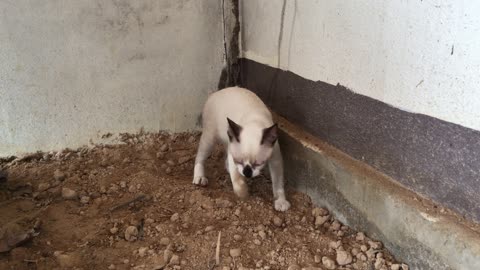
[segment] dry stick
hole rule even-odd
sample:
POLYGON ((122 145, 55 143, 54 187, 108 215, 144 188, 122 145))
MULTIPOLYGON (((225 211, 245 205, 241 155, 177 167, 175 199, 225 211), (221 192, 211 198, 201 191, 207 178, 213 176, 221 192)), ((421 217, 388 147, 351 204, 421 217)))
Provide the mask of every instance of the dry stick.
POLYGON ((140 194, 134 198, 125 202, 115 206, 111 208, 110 207, 110 212, 112 212, 116 210, 124 207, 127 206, 132 203, 138 201, 142 200, 147 196, 144 194, 140 194))
POLYGON ((218 266, 220 265, 220 251, 221 235, 221 231, 219 231, 217 242, 216 251, 215 259, 217 267, 218 266))

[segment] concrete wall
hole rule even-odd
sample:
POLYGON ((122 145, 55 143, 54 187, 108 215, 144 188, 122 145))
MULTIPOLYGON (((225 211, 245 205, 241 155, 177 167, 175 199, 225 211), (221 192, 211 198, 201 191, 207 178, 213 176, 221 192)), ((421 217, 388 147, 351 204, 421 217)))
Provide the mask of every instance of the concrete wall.
POLYGON ((195 128, 199 113, 209 91, 216 89, 223 63, 223 35, 221 2, 208 0, 141 0, 137 1, 121 0, 44 0, 7 0, 0 3, 0 156, 40 150, 48 150, 79 146, 107 132, 134 132, 142 128, 153 131, 161 130, 182 131, 195 128))
POLYGON ((278 52, 283 0, 260 1, 244 0, 241 5, 243 50, 243 56, 257 62, 275 67, 280 63, 280 68, 291 71, 307 79, 334 84, 339 83, 358 93, 386 103, 406 111, 424 114, 480 131, 480 96, 478 92, 480 85, 480 16, 480 2, 447 0, 437 1, 335 1, 317 0, 285 1, 282 41, 278 52))

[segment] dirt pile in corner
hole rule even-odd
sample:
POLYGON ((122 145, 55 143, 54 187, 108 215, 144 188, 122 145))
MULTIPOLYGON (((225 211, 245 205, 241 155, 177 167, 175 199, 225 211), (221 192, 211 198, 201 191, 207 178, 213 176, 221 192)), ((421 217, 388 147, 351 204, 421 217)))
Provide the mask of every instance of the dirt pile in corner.
POLYGON ((293 269, 407 269, 406 265, 398 264, 380 243, 350 229, 334 219, 326 209, 313 207, 308 197, 299 193, 287 191, 293 207, 285 213, 275 212, 272 205, 271 185, 267 177, 262 176, 250 182, 251 197, 245 201, 238 201, 233 194, 230 181, 224 167, 223 154, 220 148, 216 149, 207 164, 210 181, 208 188, 192 186, 191 181, 198 134, 140 134, 123 136, 124 144, 100 146, 50 153, 37 153, 21 160, 4 160, 2 166, 9 178, 0 183, 0 240, 9 245, 10 251, 0 253, 0 269, 293 269), (12 227, 16 228, 16 236, 35 228, 35 235, 18 245, 4 239, 12 227), (215 253, 218 248, 220 265, 215 265, 215 253), (220 231, 220 248, 217 242, 220 231))

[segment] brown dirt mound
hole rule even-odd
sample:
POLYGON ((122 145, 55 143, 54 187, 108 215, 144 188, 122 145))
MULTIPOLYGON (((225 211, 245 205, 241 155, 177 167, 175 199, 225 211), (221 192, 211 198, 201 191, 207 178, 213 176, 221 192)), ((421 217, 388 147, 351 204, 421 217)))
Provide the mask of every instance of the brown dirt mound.
POLYGON ((21 160, 4 160, 1 165, 8 174, 7 181, 0 182, 0 246, 12 250, 0 253, 0 269, 303 269, 406 269, 406 265, 400 266, 382 245, 339 223, 324 209, 314 207, 307 196, 290 190, 287 192, 293 208, 282 214, 273 209, 270 183, 267 177, 261 176, 250 182, 251 197, 242 202, 235 198, 229 178, 224 168, 223 154, 219 146, 207 163, 207 173, 211 181, 206 189, 191 185, 192 171, 198 134, 143 134, 123 136, 123 145, 103 145, 75 150, 66 150, 56 153, 37 153, 21 160), (219 231, 221 233, 219 253, 220 265, 214 265, 219 231), (23 243, 13 241, 27 232, 31 233, 23 243))

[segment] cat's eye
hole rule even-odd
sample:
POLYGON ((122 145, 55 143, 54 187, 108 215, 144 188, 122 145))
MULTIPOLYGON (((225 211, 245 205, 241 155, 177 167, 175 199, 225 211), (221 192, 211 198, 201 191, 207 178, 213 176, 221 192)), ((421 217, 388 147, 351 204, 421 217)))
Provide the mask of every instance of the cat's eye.
POLYGON ((252 162, 252 167, 259 167, 264 165, 266 163, 264 162, 254 162, 253 164, 252 162))

